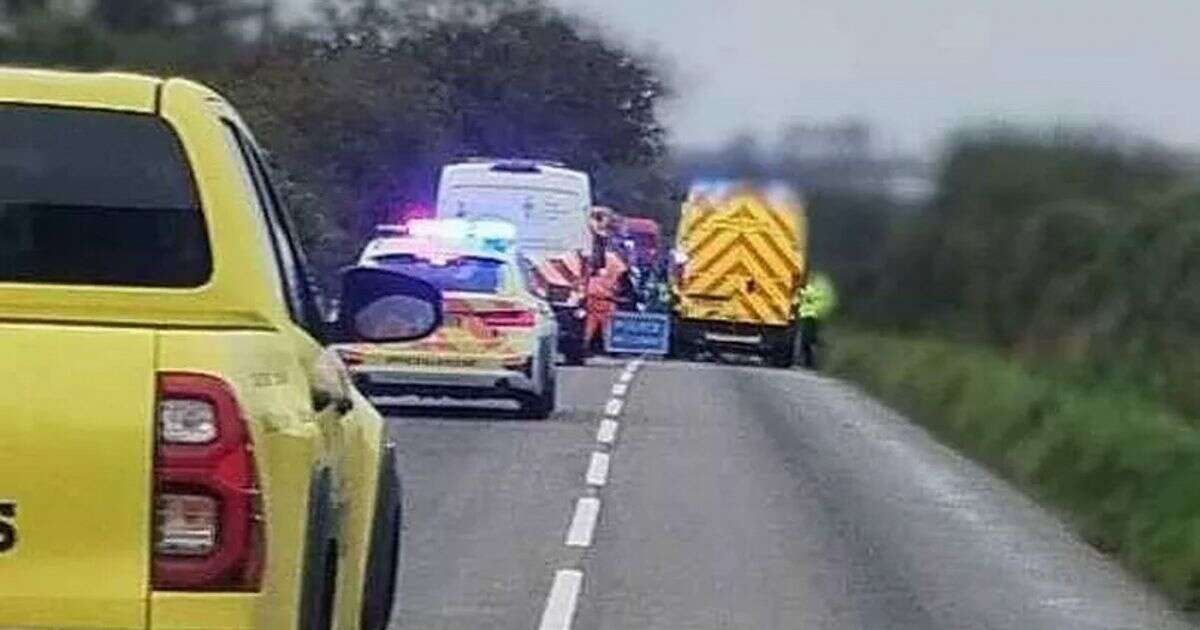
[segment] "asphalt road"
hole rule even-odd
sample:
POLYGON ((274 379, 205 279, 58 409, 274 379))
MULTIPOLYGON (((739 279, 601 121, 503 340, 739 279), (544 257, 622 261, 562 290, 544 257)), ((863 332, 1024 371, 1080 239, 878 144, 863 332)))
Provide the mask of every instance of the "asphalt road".
POLYGON ((560 410, 549 422, 528 422, 476 409, 389 408, 400 444, 407 505, 398 629, 510 629, 956 629, 1190 628, 1195 626, 1111 561, 1074 537, 1059 521, 984 470, 937 443, 920 429, 845 384, 807 373, 755 367, 646 362, 633 372, 626 362, 607 361, 600 365, 562 370, 560 410))

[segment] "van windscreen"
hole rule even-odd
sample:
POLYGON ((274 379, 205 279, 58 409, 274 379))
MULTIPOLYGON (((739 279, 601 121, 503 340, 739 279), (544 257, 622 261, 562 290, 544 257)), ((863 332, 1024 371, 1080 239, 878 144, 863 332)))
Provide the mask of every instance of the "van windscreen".
POLYGON ((498 220, 513 224, 517 232, 517 243, 523 250, 533 252, 561 252, 586 249, 589 245, 587 227, 587 210, 589 205, 579 191, 559 188, 485 184, 481 185, 454 185, 447 188, 444 197, 439 200, 439 217, 444 218, 462 218, 474 220, 498 220))
POLYGON ((163 120, 150 115, 79 109, 0 104, 0 282, 196 288, 207 281, 212 271, 211 251, 190 170, 176 135, 163 120))

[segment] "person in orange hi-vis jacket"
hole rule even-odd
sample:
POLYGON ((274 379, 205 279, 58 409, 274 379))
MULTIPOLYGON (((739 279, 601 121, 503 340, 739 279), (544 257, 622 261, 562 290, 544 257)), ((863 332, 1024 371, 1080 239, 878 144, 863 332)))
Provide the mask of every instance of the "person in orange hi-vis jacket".
POLYGON ((589 217, 589 226, 594 238, 593 254, 585 289, 586 315, 583 340, 584 353, 594 353, 598 348, 605 328, 620 304, 632 299, 633 289, 629 276, 629 266, 610 245, 618 215, 608 207, 593 207, 589 217))
POLYGON ((628 264, 612 251, 605 253, 605 265, 588 279, 586 298, 586 317, 584 335, 584 346, 587 351, 594 352, 602 339, 604 329, 620 306, 631 304, 634 291, 630 277, 628 264))

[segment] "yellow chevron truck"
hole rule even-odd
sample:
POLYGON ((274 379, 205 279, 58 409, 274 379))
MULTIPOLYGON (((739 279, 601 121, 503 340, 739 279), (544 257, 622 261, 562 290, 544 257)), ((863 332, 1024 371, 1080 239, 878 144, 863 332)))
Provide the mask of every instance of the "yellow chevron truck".
POLYGON ((729 182, 714 182, 693 184, 682 207, 673 259, 672 287, 674 316, 672 346, 675 356, 694 357, 706 353, 729 352, 760 355, 770 366, 787 367, 793 364, 796 333, 795 299, 807 273, 807 224, 804 206, 798 194, 787 186, 729 182))

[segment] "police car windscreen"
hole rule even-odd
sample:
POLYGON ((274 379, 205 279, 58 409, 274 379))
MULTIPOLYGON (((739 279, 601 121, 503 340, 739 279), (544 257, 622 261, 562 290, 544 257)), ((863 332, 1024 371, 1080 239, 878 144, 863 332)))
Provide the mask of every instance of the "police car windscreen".
POLYGON ((201 286, 211 276, 212 264, 207 234, 188 166, 176 136, 162 120, 148 115, 77 109, 0 104, 0 282, 185 287, 201 286))
POLYGON ((587 246, 587 211, 589 203, 576 191, 567 189, 509 186, 457 185, 452 187, 450 200, 438 204, 445 217, 463 218, 479 220, 499 220, 511 223, 516 227, 518 245, 525 251, 544 251, 559 252, 583 249, 587 246))
POLYGON ((503 263, 492 259, 469 257, 460 257, 441 260, 421 257, 409 254, 390 254, 374 258, 375 262, 385 268, 392 269, 425 280, 442 291, 481 293, 494 294, 499 290, 503 263))

